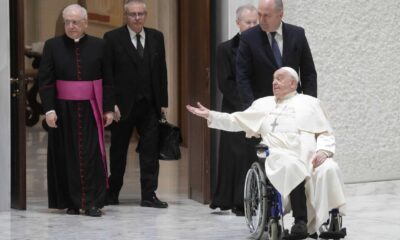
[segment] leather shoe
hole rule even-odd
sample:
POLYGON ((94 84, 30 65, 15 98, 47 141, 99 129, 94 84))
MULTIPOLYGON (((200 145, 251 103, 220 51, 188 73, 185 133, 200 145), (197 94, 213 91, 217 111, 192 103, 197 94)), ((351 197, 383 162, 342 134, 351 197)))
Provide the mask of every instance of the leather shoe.
POLYGON ((68 208, 66 212, 66 214, 71 215, 79 215, 79 208, 68 208))
POLYGON ((161 201, 155 196, 151 197, 153 198, 147 199, 142 199, 141 204, 142 207, 146 207, 161 208, 166 208, 168 207, 168 203, 161 201))
POLYGON ((244 215, 244 211, 243 207, 234 207, 232 210, 232 212, 236 214, 236 216, 244 216, 245 214, 244 215))
POLYGON ((309 235, 309 238, 316 239, 318 239, 318 235, 315 231, 315 233, 309 235))
POLYGON ((95 207, 91 207, 90 209, 85 210, 85 215, 93 217, 100 217, 102 214, 101 210, 99 208, 95 207))
POLYGON ((305 238, 309 235, 308 234, 307 223, 305 221, 301 220, 297 220, 293 226, 292 227, 290 233, 290 235, 299 237, 300 239, 305 238))

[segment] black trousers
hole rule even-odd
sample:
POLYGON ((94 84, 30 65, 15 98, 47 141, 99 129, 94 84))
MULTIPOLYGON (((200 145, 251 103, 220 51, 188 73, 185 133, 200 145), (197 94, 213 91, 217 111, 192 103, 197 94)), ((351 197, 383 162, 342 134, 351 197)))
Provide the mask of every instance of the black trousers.
POLYGON ((140 137, 138 146, 140 166, 140 178, 142 199, 149 199, 154 195, 158 186, 159 164, 158 156, 159 146, 159 123, 155 107, 149 101, 142 99, 134 104, 134 106, 128 117, 116 123, 114 122, 111 128, 110 166, 110 171, 111 173, 109 179, 110 186, 109 193, 118 196, 123 184, 123 179, 126 167, 127 156, 129 144, 133 131, 135 127, 140 137))
POLYGON ((293 217, 295 218, 295 222, 302 220, 306 222, 307 224, 307 208, 305 190, 304 184, 305 186, 305 181, 301 182, 295 189, 294 188, 290 194, 290 197, 291 205, 293 213, 293 217))

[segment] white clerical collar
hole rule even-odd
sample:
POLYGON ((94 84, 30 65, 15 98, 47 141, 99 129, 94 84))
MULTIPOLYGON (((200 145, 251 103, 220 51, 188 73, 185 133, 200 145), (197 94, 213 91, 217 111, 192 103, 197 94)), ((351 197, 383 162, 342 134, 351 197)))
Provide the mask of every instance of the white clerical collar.
POLYGON ((291 98, 297 95, 298 94, 297 91, 292 91, 294 92, 289 93, 283 97, 279 99, 278 100, 275 96, 275 101, 276 103, 281 102, 282 102, 291 98))
POLYGON ((85 35, 84 33, 82 36, 76 39, 73 39, 75 43, 78 43, 85 35))

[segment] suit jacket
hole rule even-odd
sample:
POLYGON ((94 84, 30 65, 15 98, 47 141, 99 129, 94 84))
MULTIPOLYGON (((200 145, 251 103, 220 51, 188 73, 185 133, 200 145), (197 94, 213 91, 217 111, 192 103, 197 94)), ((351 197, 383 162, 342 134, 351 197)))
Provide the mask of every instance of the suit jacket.
POLYGON ((216 53, 216 69, 218 84, 219 89, 223 95, 222 102, 222 112, 226 112, 231 113, 237 111, 241 109, 242 103, 237 89, 236 74, 236 53, 239 45, 240 37, 240 33, 233 37, 233 38, 218 45, 216 53))
MULTIPOLYGON (((243 109, 249 107, 254 100, 263 97, 273 95, 272 86, 273 74, 278 68, 266 32, 262 31, 261 27, 258 25, 242 33, 241 39, 237 55, 236 71, 237 75, 238 88, 244 104, 243 109)), ((283 66, 289 66, 296 70, 299 74, 300 79, 298 91, 311 96, 317 97, 317 76, 311 52, 303 28, 282 22, 283 47, 282 52, 282 60, 283 66)))
POLYGON ((146 36, 145 41, 145 51, 149 51, 150 57, 150 79, 143 79, 142 72, 140 69, 142 59, 137 52, 131 40, 127 26, 125 25, 121 27, 104 34, 104 38, 106 41, 105 51, 106 57, 106 62, 105 71, 106 77, 111 78, 113 82, 116 96, 116 103, 121 111, 121 115, 123 119, 128 116, 132 109, 138 94, 137 90, 139 85, 138 81, 141 79, 146 81, 150 81, 151 85, 153 101, 158 114, 161 118, 161 107, 168 107, 167 76, 167 71, 165 57, 164 37, 160 31, 148 28, 144 28, 146 36))

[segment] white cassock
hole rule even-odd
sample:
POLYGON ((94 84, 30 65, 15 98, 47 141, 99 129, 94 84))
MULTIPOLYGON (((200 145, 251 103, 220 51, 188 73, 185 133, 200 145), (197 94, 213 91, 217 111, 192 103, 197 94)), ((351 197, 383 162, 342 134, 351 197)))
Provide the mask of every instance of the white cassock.
POLYGON ((337 164, 332 158, 328 158, 322 165, 314 169, 311 162, 313 154, 319 150, 323 150, 335 153, 335 140, 332 129, 321 106, 320 101, 316 98, 294 92, 289 94, 277 104, 275 97, 271 96, 258 99, 245 111, 230 114, 210 111, 208 122, 208 127, 228 131, 245 131, 247 137, 255 136, 263 138, 261 142, 269 146, 270 154, 266 161, 265 166, 267 177, 273 185, 282 195, 286 212, 290 211, 290 200, 289 195, 295 187, 305 180, 308 216, 308 231, 313 234, 320 225, 328 219, 330 209, 339 208, 340 214, 345 216, 345 200, 343 192, 343 184, 340 170, 337 164))

